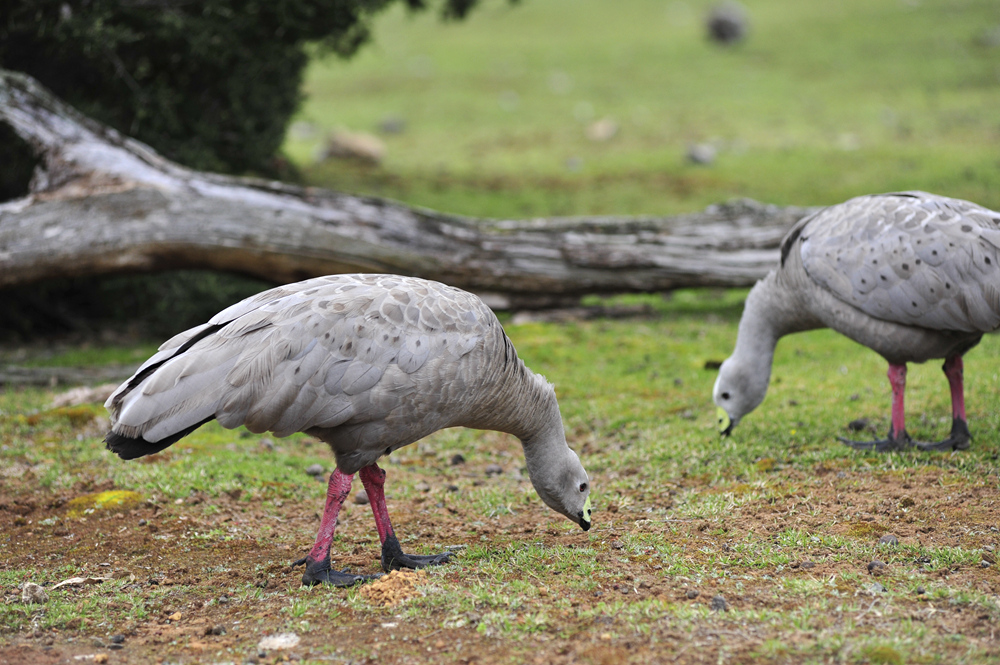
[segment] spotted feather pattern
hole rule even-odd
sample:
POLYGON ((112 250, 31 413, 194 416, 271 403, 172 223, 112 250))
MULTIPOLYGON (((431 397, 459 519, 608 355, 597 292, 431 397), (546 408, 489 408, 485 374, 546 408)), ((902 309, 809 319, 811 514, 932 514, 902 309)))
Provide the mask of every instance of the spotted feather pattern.
POLYGON ((107 401, 116 434, 155 442, 213 417, 225 427, 244 425, 252 432, 272 431, 279 436, 313 429, 321 434, 337 430, 337 449, 349 455, 349 440, 368 440, 375 431, 404 446, 408 428, 416 436, 447 423, 446 403, 459 403, 473 376, 482 376, 482 366, 463 370, 461 361, 488 337, 491 344, 504 344, 506 339, 493 313, 474 295, 433 281, 389 275, 335 275, 279 287, 247 299, 224 310, 207 323, 168 340, 131 381, 127 382, 107 401), (438 398, 422 410, 417 394, 431 390, 438 398))
POLYGON ((929 329, 987 333, 1000 327, 1000 214, 972 203, 921 192, 904 193, 863 196, 826 209, 801 222, 788 237, 799 244, 803 266, 810 277, 840 299, 877 319, 929 329))

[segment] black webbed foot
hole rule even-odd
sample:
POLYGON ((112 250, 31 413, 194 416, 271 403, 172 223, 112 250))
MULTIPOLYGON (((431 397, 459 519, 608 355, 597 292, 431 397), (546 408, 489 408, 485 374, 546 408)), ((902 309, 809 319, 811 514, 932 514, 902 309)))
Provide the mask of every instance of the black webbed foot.
POLYGON ((293 563, 292 567, 305 564, 306 569, 301 582, 305 587, 320 584, 327 584, 337 587, 349 587, 361 582, 368 581, 382 576, 380 574, 370 575, 358 575, 350 573, 347 569, 340 571, 332 570, 329 558, 319 561, 303 558, 293 563))
POLYGON ((954 418, 951 431, 949 438, 933 443, 914 442, 915 447, 923 451, 942 451, 965 450, 970 447, 972 438, 965 420, 954 418))
POLYGON ((427 566, 448 563, 453 553, 447 552, 435 555, 408 555, 403 552, 397 538, 390 533, 382 547, 381 562, 382 568, 385 572, 402 569, 419 569, 427 566))
POLYGON ((838 437, 839 441, 857 450, 867 450, 880 453, 887 452, 907 450, 914 445, 913 441, 904 429, 899 436, 896 434, 891 427, 885 439, 870 441, 855 441, 842 437, 838 437))

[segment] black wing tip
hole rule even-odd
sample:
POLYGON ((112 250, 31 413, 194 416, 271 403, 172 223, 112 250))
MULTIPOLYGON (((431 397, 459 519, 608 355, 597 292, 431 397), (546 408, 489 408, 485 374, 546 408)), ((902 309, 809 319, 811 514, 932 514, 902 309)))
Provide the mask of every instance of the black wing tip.
POLYGON ((160 452, 206 423, 214 419, 214 415, 209 417, 177 433, 155 442, 148 441, 141 437, 128 437, 110 430, 105 437, 106 448, 118 455, 121 459, 128 460, 160 452))
POLYGON ((110 431, 105 437, 106 448, 118 455, 121 459, 129 460, 158 452, 167 446, 159 445, 163 442, 151 443, 142 438, 135 438, 129 437, 110 431))

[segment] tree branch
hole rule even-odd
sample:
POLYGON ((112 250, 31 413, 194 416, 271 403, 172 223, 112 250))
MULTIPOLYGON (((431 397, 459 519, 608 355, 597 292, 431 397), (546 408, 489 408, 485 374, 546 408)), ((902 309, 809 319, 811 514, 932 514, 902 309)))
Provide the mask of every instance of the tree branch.
POLYGON ((747 200, 712 206, 703 212, 672 217, 596 217, 507 220, 474 219, 406 206, 392 201, 254 179, 191 171, 160 156, 149 147, 79 114, 27 76, 0 70, 0 122, 5 122, 34 149, 40 160, 27 197, 0 204, 0 287, 20 285, 47 278, 191 268, 234 271, 282 283, 339 271, 393 272, 436 279, 486 295, 493 306, 541 306, 591 293, 667 290, 693 286, 746 286, 763 276, 776 262, 778 243, 787 229, 811 209, 768 206, 747 200))

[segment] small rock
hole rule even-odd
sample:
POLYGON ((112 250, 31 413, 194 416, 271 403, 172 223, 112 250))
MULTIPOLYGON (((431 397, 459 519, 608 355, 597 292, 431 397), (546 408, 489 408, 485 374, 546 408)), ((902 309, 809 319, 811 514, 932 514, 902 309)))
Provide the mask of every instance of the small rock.
POLYGON ((494 463, 487 466, 485 472, 487 476, 495 475, 497 476, 503 474, 503 468, 499 465, 494 463))
POLYGON ((109 662, 109 654, 99 653, 94 655, 93 659, 95 664, 102 665, 109 662))
POLYGON ((992 564, 988 561, 984 559, 980 562, 980 566, 983 568, 989 568, 992 564))
POLYGON ((223 595, 218 598, 217 602, 221 604, 225 604, 229 602, 229 597, 225 595, 223 595))
POLYGON ((611 547, 616 550, 623 550, 625 547, 624 543, 619 540, 616 540, 611 543, 611 547))
POLYGON ((860 395, 857 393, 853 393, 855 394, 850 395, 848 399, 851 401, 857 401, 860 399, 860 395))
POLYGON ((363 488, 354 494, 353 502, 357 505, 368 505, 370 501, 366 491, 363 488))
POLYGON ((121 634, 117 634, 110 637, 110 642, 113 644, 123 644, 125 640, 125 636, 121 634))
POLYGON ((727 603, 722 595, 715 595, 711 600, 710 608, 714 611, 722 612, 727 611, 727 603))
POLYGON ((23 603, 30 604, 42 604, 47 602, 47 594, 41 586, 35 583, 28 582, 23 585, 21 599, 23 603))
POLYGON ((847 426, 849 430, 855 432, 859 432, 867 429, 870 425, 870 421, 866 418, 861 418, 850 421, 847 426))
POLYGON ((589 140, 596 142, 605 142, 613 138, 618 132, 619 128, 618 123, 611 118, 602 118, 589 125, 586 130, 586 135, 589 140))
POLYGON ((915 594, 922 595, 926 593, 926 589, 922 586, 918 586, 915 590, 915 594))
POLYGON ((686 593, 686 597, 689 599, 693 599, 697 598, 700 594, 700 592, 696 590, 692 589, 688 589, 686 593))
POLYGON ((147 524, 147 520, 143 519, 140 519, 138 523, 138 526, 144 526, 147 524))
POLYGON ((874 576, 879 576, 883 574, 887 571, 887 565, 879 560, 876 559, 872 561, 867 565, 867 569, 870 574, 874 576))
POLYGON ((883 593, 885 591, 885 587, 881 583, 877 582, 873 582, 865 587, 866 591, 874 595, 875 594, 883 593))
POLYGON ((317 463, 311 465, 305 469, 305 473, 310 476, 316 477, 324 474, 325 470, 322 465, 317 463))
POLYGON ((809 569, 814 568, 816 564, 814 562, 810 561, 804 561, 800 563, 799 567, 802 569, 809 569))
POLYGON ((321 160, 332 159, 342 159, 355 160, 371 164, 377 164, 384 158, 386 150, 385 145, 378 137, 362 132, 341 132, 334 133, 328 140, 325 149, 320 156, 321 160))
POLYGON ((895 546, 899 544, 898 538, 893 534, 885 534, 879 539, 878 544, 881 545, 895 546))
POLYGON ((300 637, 294 633, 289 632, 266 636, 260 640, 257 646, 258 650, 262 651, 273 650, 292 649, 298 645, 300 641, 300 637))
POLYGON ((710 144, 703 143, 693 145, 688 148, 686 156, 689 162, 702 165, 709 165, 715 162, 717 154, 715 147, 710 144))
POLYGON ((451 457, 450 462, 451 465, 454 466, 460 465, 465 463, 465 459, 463 455, 459 454, 456 454, 451 457))
POLYGON ((429 492, 431 488, 429 484, 425 482, 420 482, 415 485, 416 490, 424 493, 429 492))
POLYGON ((450 492, 454 493, 459 491, 459 487, 454 484, 450 484, 446 486, 446 489, 450 492))
POLYGON ((166 617, 169 619, 167 620, 176 621, 180 621, 182 617, 182 613, 180 612, 176 612, 166 617))
POLYGON ((744 39, 748 30, 748 21, 746 9, 738 3, 731 0, 719 4, 712 8, 706 20, 706 27, 709 39, 722 44, 733 44, 744 39))
POLYGON ((258 445, 268 451, 273 451, 275 446, 274 441, 271 439, 266 437, 259 440, 258 445))
POLYGON ((221 625, 214 625, 216 626, 206 627, 205 632, 205 636, 220 636, 226 634, 226 629, 221 625))
POLYGON ((124 648, 124 646, 125 645, 121 644, 112 643, 107 646, 108 649, 113 650, 120 650, 124 648))
POLYGON ((384 134, 400 134, 404 132, 406 128, 406 122, 403 118, 396 116, 387 116, 378 123, 378 131, 384 134))

